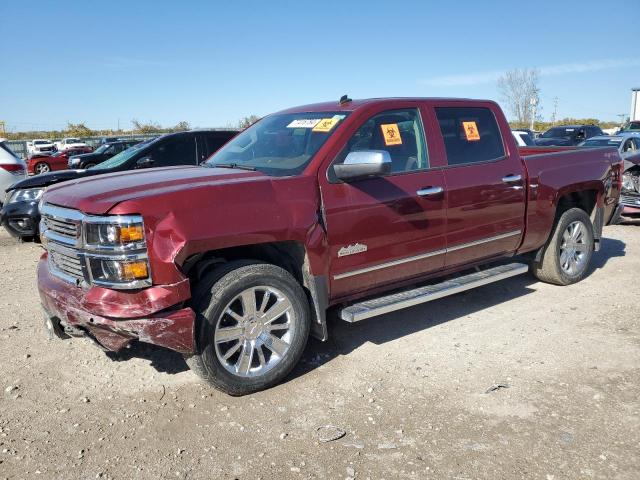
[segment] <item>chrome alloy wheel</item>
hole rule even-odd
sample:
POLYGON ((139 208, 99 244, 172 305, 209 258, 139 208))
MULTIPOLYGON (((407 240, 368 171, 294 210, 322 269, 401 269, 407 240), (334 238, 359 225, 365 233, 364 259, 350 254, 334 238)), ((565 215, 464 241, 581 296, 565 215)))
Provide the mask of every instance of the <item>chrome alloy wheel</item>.
POLYGON ((590 246, 587 242, 588 238, 587 231, 584 225, 581 221, 575 221, 568 225, 568 226, 563 234, 562 241, 560 248, 560 263, 562 270, 570 275, 574 276, 582 272, 586 265, 588 258, 588 253, 590 246))
POLYGON ((40 174, 49 172, 50 170, 50 168, 48 164, 44 163, 38 163, 35 168, 36 174, 40 174))
POLYGON ((225 369, 235 375, 243 377, 256 377, 264 374, 277 365, 288 352, 296 329, 296 318, 291 301, 279 290, 270 286, 257 286, 246 289, 234 298, 225 308, 217 322, 214 334, 214 341, 217 358, 225 369))

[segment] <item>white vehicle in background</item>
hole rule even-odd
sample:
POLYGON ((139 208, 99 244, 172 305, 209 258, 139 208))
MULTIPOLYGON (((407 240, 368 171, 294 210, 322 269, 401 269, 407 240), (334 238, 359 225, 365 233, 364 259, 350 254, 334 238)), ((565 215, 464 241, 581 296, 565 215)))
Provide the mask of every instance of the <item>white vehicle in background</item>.
POLYGON ((530 146, 535 146, 535 143, 531 137, 528 132, 515 130, 512 130, 512 133, 516 141, 517 145, 521 147, 530 146))
POLYGON ((54 144, 50 140, 42 139, 34 139, 33 141, 27 142, 27 152, 28 156, 35 154, 50 152, 54 152, 55 148, 54 144))
POLYGON ((4 139, 0 137, 0 204, 4 203, 5 189, 14 183, 23 179, 26 178, 26 163, 16 155, 6 144, 4 139))
POLYGON ((65 151, 72 148, 87 147, 88 145, 77 138, 64 138, 56 143, 55 141, 55 146, 58 151, 65 151))

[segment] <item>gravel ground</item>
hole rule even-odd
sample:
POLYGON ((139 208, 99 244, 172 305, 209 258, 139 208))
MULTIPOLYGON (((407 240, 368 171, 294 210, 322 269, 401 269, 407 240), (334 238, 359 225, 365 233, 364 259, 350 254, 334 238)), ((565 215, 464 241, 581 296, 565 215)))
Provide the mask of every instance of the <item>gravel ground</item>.
POLYGON ((198 478, 437 479, 640 479, 640 354, 638 272, 640 268, 640 225, 608 227, 602 250, 595 254, 592 273, 585 281, 570 287, 554 287, 523 276, 418 307, 353 325, 331 320, 329 343, 311 342, 300 365, 284 385, 243 398, 231 398, 198 382, 180 356, 140 345, 113 359, 85 340, 45 340, 33 272, 41 250, 37 244, 19 243, 0 232, 0 265, 3 283, 0 305, 0 479, 65 478, 198 478), (332 425, 346 432, 343 437, 326 443, 319 440, 324 425, 332 425))

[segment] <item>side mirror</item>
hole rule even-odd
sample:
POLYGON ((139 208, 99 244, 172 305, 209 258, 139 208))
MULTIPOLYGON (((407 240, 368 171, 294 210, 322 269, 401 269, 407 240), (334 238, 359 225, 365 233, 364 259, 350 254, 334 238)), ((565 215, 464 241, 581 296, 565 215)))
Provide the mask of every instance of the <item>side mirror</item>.
POLYGON ((136 168, 148 168, 152 166, 154 162, 155 161, 151 158, 152 157, 147 155, 137 160, 136 164, 136 168))
POLYGON ((388 152, 383 150, 364 150, 362 151, 354 151, 349 153, 342 164, 337 164, 333 166, 337 178, 346 182, 357 179, 367 177, 382 176, 391 173, 391 158, 388 152))

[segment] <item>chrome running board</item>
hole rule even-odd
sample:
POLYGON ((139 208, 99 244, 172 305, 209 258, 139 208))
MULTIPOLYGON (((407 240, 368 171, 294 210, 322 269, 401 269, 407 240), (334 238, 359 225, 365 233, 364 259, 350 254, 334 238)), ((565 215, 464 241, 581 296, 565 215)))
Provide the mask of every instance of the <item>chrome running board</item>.
POLYGON ((434 300, 458 293, 528 272, 529 266, 523 263, 512 263, 504 265, 499 265, 485 270, 472 273, 436 284, 420 287, 413 290, 397 293, 386 296, 368 300, 352 305, 341 310, 340 319, 351 323, 434 300))

